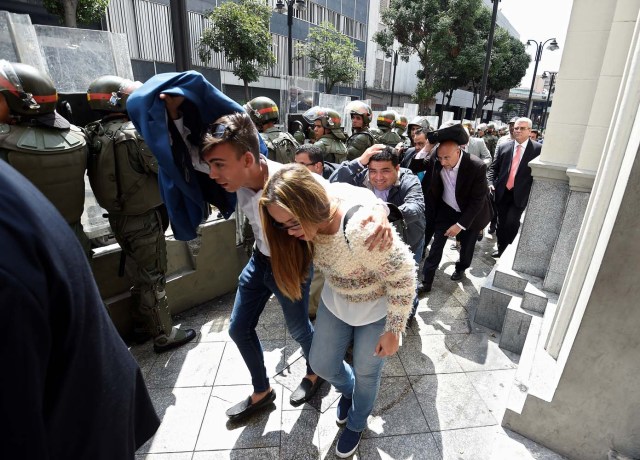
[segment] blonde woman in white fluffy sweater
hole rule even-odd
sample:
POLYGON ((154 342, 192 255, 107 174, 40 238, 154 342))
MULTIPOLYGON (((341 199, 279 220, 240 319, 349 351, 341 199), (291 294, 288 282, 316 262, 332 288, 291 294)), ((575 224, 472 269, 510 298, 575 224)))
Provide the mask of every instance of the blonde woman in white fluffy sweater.
POLYGON ((340 183, 322 184, 305 168, 298 165, 286 165, 269 179, 259 203, 264 230, 271 249, 271 262, 275 281, 282 292, 292 299, 300 298, 302 281, 308 276, 311 263, 324 273, 326 279, 316 320, 314 337, 310 354, 310 363, 315 372, 333 385, 342 395, 338 405, 338 423, 347 425, 336 446, 336 454, 344 459, 355 451, 377 397, 384 358, 397 352, 412 305, 416 284, 414 260, 409 248, 393 232, 393 243, 389 249, 369 251, 365 240, 373 233, 373 226, 366 221, 377 201, 369 190, 340 183), (353 367, 343 360, 347 348, 353 340, 353 367), (344 215, 350 215, 345 229, 344 215))

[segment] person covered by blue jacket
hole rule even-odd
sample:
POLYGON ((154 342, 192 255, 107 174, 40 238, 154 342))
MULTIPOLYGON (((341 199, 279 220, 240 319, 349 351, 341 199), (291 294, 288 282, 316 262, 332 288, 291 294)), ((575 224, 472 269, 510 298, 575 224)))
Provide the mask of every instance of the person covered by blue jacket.
MULTIPOLYGON (((235 211, 236 194, 225 190, 209 177, 209 166, 199 160, 199 149, 201 138, 207 127, 221 116, 237 112, 244 112, 243 108, 207 81, 203 75, 194 71, 177 73, 166 73, 153 76, 132 94, 127 101, 127 110, 136 129, 142 136, 158 161, 159 169, 158 179, 163 200, 166 205, 175 239, 186 241, 197 237, 197 228, 209 215, 209 204, 214 205, 226 219, 235 211)), ((260 141, 261 152, 266 153, 264 142, 260 141)))

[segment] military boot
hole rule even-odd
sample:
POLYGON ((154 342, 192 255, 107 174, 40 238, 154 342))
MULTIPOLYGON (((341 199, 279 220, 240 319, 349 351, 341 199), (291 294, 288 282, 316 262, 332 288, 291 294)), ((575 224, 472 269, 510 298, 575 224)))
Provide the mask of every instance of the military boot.
POLYGON ((162 333, 155 337, 154 342, 154 352, 161 353, 183 345, 189 342, 195 338, 197 334, 193 329, 181 329, 172 326, 172 321, 164 289, 156 291, 156 297, 157 301, 155 310, 162 328, 162 333))

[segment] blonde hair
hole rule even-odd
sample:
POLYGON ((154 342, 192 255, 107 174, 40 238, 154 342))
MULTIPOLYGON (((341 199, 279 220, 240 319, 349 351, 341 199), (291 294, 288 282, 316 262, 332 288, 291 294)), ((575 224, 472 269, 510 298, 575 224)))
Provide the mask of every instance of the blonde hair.
POLYGON ((314 247, 312 242, 303 241, 290 235, 283 229, 275 227, 267 209, 271 205, 275 205, 290 213, 298 222, 306 234, 309 224, 319 224, 330 220, 335 210, 324 188, 304 166, 296 164, 286 164, 266 182, 259 206, 263 230, 270 247, 272 272, 277 285, 281 292, 290 299, 297 300, 302 298, 301 284, 308 278, 313 255, 314 247))

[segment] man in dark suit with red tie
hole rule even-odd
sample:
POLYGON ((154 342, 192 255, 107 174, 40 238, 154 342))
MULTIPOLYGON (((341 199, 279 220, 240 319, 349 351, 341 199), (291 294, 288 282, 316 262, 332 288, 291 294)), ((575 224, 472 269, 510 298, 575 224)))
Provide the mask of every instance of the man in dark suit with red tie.
POLYGON ((539 155, 543 146, 539 143, 528 138, 532 127, 532 121, 527 118, 518 118, 514 126, 514 140, 505 143, 497 147, 494 160, 489 169, 489 179, 490 187, 494 191, 498 217, 497 232, 498 250, 491 255, 495 257, 500 257, 508 245, 513 242, 519 229, 520 218, 527 204, 533 180, 528 163, 539 155))
POLYGON ((460 123, 428 133, 428 142, 433 145, 438 144, 436 151, 426 162, 425 181, 429 180, 425 198, 431 201, 434 211, 435 238, 423 267, 423 291, 429 292, 437 269, 440 263, 444 247, 448 238, 459 234, 461 243, 460 256, 451 279, 455 281, 462 279, 465 271, 471 264, 479 231, 486 227, 491 220, 492 212, 488 194, 488 186, 486 176, 487 167, 482 160, 462 150, 460 146, 468 143, 469 136, 460 123))

